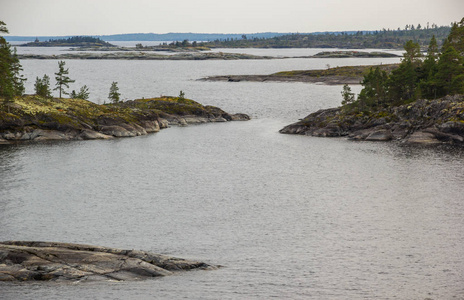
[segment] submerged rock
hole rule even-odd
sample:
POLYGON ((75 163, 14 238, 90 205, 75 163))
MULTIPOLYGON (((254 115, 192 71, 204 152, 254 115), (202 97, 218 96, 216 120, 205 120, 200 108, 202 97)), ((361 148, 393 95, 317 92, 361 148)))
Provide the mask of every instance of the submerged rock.
POLYGON ((87 245, 51 242, 9 241, 0 243, 0 281, 27 281, 31 280, 52 281, 67 281, 136 280, 146 278, 171 275, 173 272, 197 269, 209 270, 218 268, 200 261, 192 261, 143 251, 119 249, 87 245))

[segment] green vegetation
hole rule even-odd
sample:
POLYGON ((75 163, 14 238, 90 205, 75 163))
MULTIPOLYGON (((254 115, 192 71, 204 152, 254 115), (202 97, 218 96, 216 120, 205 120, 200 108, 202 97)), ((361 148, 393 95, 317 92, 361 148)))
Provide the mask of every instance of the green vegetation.
POLYGON ((116 104, 120 102, 120 96, 119 89, 117 85, 119 83, 115 82, 112 82, 109 93, 108 98, 112 103, 116 104))
POLYGON ((420 98, 435 99, 448 95, 452 95, 464 93, 464 18, 458 23, 454 23, 448 36, 445 40, 439 54, 436 38, 432 37, 429 43, 428 50, 425 60, 421 53, 419 44, 410 40, 404 45, 405 53, 400 65, 389 74, 379 67, 373 68, 365 75, 362 82, 363 88, 356 101, 346 101, 345 96, 343 102, 345 110, 353 110, 357 111, 374 110, 394 105, 400 105, 412 102, 420 98))
MULTIPOLYGON (((316 70, 304 70, 284 71, 271 74, 271 76, 300 76, 317 77, 336 76, 357 78, 361 78, 365 75, 369 73, 370 69, 375 66, 369 65, 365 65, 363 66, 347 66, 330 68, 326 69, 316 70)), ((398 64, 386 64, 384 65, 376 66, 381 70, 390 73, 395 69, 398 68, 398 64)))
POLYGON ((420 24, 417 25, 406 25, 404 29, 397 28, 396 30, 384 29, 377 31, 367 31, 349 32, 313 34, 291 34, 269 38, 249 38, 217 40, 210 42, 198 43, 199 46, 204 46, 212 48, 345 48, 358 49, 369 48, 392 49, 400 49, 409 39, 425 48, 434 34, 441 45, 450 31, 450 26, 444 26, 430 25, 423 26, 420 24))
MULTIPOLYGON (((19 62, 16 52, 15 48, 12 52, 10 45, 6 41, 3 36, 0 36, 0 97, 3 97, 6 101, 10 101, 16 96, 22 95, 24 92, 24 83, 25 79, 20 75, 20 71, 22 71, 22 67, 19 62)), ((4 22, 0 21, 0 33, 9 33, 4 22)))
POLYGON ((210 48, 202 45, 199 45, 199 43, 195 41, 191 42, 186 39, 181 42, 178 41, 170 43, 169 44, 165 42, 159 45, 155 46, 144 46, 140 43, 136 45, 136 49, 139 50, 145 50, 172 51, 206 51, 211 50, 210 48))
POLYGON ((71 92, 70 97, 73 98, 88 100, 89 96, 89 90, 87 86, 85 85, 80 88, 79 92, 77 92, 74 90, 71 92))
POLYGON ((75 36, 65 39, 49 39, 51 40, 41 42, 37 39, 33 42, 21 45, 21 46, 44 47, 65 47, 69 46, 80 47, 115 47, 114 45, 104 41, 99 38, 88 36, 75 36))
POLYGON ((166 97, 132 100, 122 102, 99 105, 84 99, 54 98, 44 97, 37 95, 27 95, 19 97, 14 97, 10 112, 6 110, 4 106, 0 108, 0 136, 6 132, 22 132, 37 129, 51 129, 61 131, 80 131, 88 129, 98 131, 104 126, 127 124, 131 126, 137 125, 142 127, 146 126, 145 121, 156 121, 160 118, 174 119, 180 116, 190 115, 207 118, 227 117, 230 121, 230 116, 219 108, 210 106, 204 106, 192 100, 185 98, 181 100, 177 97, 166 97))
POLYGON ((54 90, 58 90, 59 92, 59 98, 62 98, 62 94, 68 94, 64 89, 64 87, 69 88, 69 83, 71 83, 75 82, 75 80, 71 80, 67 75, 69 74, 69 69, 65 69, 64 67, 65 65, 65 61, 60 61, 58 62, 59 68, 59 72, 55 73, 56 77, 55 76, 56 82, 56 86, 54 90))
POLYGON ((50 98, 52 97, 50 87, 50 80, 49 76, 45 74, 41 80, 39 77, 36 77, 36 81, 34 85, 35 91, 36 94, 43 97, 50 98))

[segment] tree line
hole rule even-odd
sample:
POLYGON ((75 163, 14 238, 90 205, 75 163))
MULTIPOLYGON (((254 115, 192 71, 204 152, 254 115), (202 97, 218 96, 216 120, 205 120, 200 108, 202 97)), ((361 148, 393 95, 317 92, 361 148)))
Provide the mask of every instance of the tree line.
POLYGON ((345 85, 342 92, 343 99, 342 103, 347 109, 368 110, 393 105, 399 105, 411 102, 421 98, 434 99, 449 95, 460 94, 464 93, 464 18, 458 23, 454 23, 440 50, 435 35, 430 40, 426 55, 422 55, 420 45, 410 39, 404 46, 405 54, 399 66, 389 74, 378 67, 370 69, 361 82, 363 88, 356 99, 349 86, 345 85))
POLYGON ((50 39, 46 41, 41 42, 37 37, 34 42, 26 43, 21 46, 70 46, 68 45, 77 46, 85 46, 114 47, 114 45, 107 42, 99 38, 88 36, 76 36, 67 38, 59 39, 50 39))
POLYGON ((451 28, 450 26, 439 26, 435 24, 423 26, 420 24, 417 25, 406 25, 404 29, 398 28, 397 30, 385 29, 373 31, 333 32, 306 34, 289 34, 268 38, 248 38, 244 34, 241 39, 237 38, 230 38, 208 42, 198 43, 198 46, 203 46, 213 48, 240 48, 244 47, 263 48, 350 48, 354 49, 369 48, 400 49, 409 39, 415 42, 425 48, 434 34, 440 46, 448 34, 451 28))

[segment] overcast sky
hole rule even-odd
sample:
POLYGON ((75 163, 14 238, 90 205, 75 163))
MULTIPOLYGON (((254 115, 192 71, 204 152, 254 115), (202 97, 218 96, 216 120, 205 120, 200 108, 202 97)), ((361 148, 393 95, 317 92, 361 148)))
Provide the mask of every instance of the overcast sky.
POLYGON ((407 24, 424 25, 428 22, 440 25, 448 25, 454 21, 460 21, 464 16, 464 0, 283 0, 279 1, 269 0, 131 0, 0 0, 0 19, 6 23, 11 35, 35 36, 42 35, 99 35, 123 33, 160 33, 177 32, 222 33, 292 32, 338 31, 351 30, 375 30, 385 28, 396 29, 407 24))

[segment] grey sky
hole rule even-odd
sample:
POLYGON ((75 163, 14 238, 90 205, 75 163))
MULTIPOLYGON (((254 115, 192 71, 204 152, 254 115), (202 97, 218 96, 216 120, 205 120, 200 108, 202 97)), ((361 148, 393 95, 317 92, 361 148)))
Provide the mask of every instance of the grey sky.
POLYGON ((385 28, 396 29, 407 24, 424 25, 428 22, 440 25, 447 25, 464 17, 464 0, 283 0, 279 1, 269 0, 234 0, 228 1, 212 0, 40 0, 0 0, 0 19, 6 23, 11 35, 92 35, 126 33, 157 33, 180 32, 217 33, 250 33, 271 31, 282 32, 303 32, 349 30, 373 30, 385 28))

